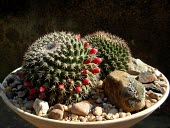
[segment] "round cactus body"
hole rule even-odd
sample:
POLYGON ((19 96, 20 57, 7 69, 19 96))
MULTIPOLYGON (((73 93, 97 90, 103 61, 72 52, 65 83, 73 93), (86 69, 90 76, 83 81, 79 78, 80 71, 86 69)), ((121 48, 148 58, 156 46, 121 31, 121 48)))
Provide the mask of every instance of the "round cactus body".
POLYGON ((116 70, 114 69, 125 71, 128 69, 128 66, 131 60, 131 54, 129 49, 127 45, 124 40, 120 39, 119 37, 112 35, 108 33, 102 32, 99 31, 99 32, 94 33, 85 37, 85 40, 91 44, 94 47, 98 49, 98 55, 100 58, 101 59, 102 57, 102 63, 101 61, 100 68, 102 69, 103 73, 102 72, 103 77, 104 77, 109 74, 109 72, 116 70))
POLYGON ((38 97, 47 101, 52 104, 57 103, 62 103, 69 104, 80 101, 87 98, 89 95, 91 87, 94 87, 98 79, 99 72, 95 73, 91 71, 97 68, 99 69, 98 65, 100 61, 100 57, 95 63, 91 62, 96 58, 96 54, 90 53, 93 48, 86 44, 87 43, 80 40, 80 36, 72 33, 60 32, 55 32, 44 36, 36 41, 30 46, 25 54, 23 63, 22 68, 23 66, 24 83, 30 90, 35 89, 36 91, 31 91, 31 97, 38 97), (85 63, 88 59, 89 63, 85 63))

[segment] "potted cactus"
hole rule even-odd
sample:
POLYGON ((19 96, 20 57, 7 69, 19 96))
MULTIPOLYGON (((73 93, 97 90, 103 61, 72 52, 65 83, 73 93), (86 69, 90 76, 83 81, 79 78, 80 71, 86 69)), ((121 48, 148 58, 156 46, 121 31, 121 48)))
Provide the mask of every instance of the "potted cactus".
POLYGON ((74 34, 70 32, 55 32, 46 35, 38 39, 29 47, 24 56, 22 66, 7 76, 1 86, 1 95, 6 104, 19 115, 31 123, 38 127, 44 128, 61 127, 115 127, 119 128, 130 127, 147 116, 164 102, 168 95, 169 91, 169 83, 165 76, 160 72, 154 68, 144 63, 138 59, 134 59, 126 42, 119 37, 103 32, 97 32, 81 38, 79 34, 74 34))

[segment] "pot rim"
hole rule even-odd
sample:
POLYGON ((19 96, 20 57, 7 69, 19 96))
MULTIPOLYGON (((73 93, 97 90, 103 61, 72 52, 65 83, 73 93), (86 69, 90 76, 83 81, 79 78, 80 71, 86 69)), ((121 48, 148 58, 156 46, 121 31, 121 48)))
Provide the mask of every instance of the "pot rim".
MULTIPOLYGON (((141 117, 145 115, 148 116, 148 113, 150 113, 157 109, 157 108, 161 106, 161 105, 167 98, 169 94, 170 89, 169 87, 169 83, 168 79, 163 75, 165 74, 162 74, 165 79, 165 80, 167 84, 167 91, 164 93, 162 98, 156 103, 152 106, 139 112, 138 112, 126 117, 120 118, 113 120, 100 121, 92 122, 78 122, 70 121, 72 122, 64 121, 56 120, 43 117, 40 117, 36 115, 32 114, 29 113, 22 110, 21 109, 14 106, 7 97, 5 93, 2 91, 3 89, 0 85, 0 89, 1 87, 0 93, 3 100, 6 104, 9 107, 14 111, 20 113, 18 114, 23 114, 27 116, 29 116, 29 118, 36 119, 40 120, 45 121, 56 123, 71 125, 98 125, 105 124, 120 123, 120 122, 132 120, 136 118, 141 117)), ((21 66, 20 68, 18 68, 12 72, 13 74, 14 73, 22 68, 21 66)), ((7 75, 5 79, 3 80, 2 84, 3 86, 3 84, 7 78, 8 77, 11 73, 8 75, 7 75)), ((160 70, 159 72, 161 73, 160 70)))

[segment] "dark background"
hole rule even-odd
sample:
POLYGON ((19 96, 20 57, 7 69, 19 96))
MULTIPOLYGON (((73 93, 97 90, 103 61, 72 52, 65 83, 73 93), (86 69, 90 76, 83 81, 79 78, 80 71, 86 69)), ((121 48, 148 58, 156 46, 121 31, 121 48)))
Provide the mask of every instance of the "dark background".
MULTIPOLYGON (((45 34, 55 31, 71 31, 75 33, 81 33, 82 36, 100 30, 106 31, 116 35, 126 40, 130 48, 134 58, 139 58, 146 63, 158 69, 170 79, 170 57, 169 52, 170 46, 169 42, 170 30, 169 24, 170 14, 170 6, 168 0, 126 0, 122 1, 118 0, 50 0, 36 0, 32 1, 22 0, 0 0, 0 81, 2 81, 8 73, 21 66, 22 62, 22 58, 29 45, 35 41, 36 39, 45 34)), ((170 99, 169 97, 162 106, 152 114, 141 122, 134 126, 133 128, 170 128, 170 123, 168 117, 170 114, 170 99)), ((0 128, 35 128, 33 126, 22 119, 6 107, 1 98, 0 99, 0 128)))

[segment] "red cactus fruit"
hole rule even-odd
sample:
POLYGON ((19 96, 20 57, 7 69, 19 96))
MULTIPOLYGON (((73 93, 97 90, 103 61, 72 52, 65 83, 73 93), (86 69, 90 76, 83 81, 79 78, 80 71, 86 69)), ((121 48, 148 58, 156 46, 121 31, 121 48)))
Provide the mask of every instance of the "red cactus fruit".
POLYGON ((32 85, 31 84, 30 82, 24 82, 24 85, 28 87, 32 85))
POLYGON ((97 54, 98 50, 96 48, 92 48, 89 52, 89 54, 97 54))
POLYGON ((58 87, 58 89, 64 89, 64 84, 59 84, 58 87))
POLYGON ((30 94, 31 95, 32 95, 36 93, 36 88, 32 88, 32 90, 31 88, 29 92, 30 94))
POLYGON ((39 92, 43 92, 47 89, 46 88, 43 84, 42 86, 40 86, 39 90, 41 91, 39 92))
POLYGON ((90 70, 93 74, 98 73, 100 72, 100 68, 95 68, 91 70, 90 70))
POLYGON ((87 70, 83 70, 81 73, 82 75, 86 75, 88 71, 87 70))
POLYGON ((78 87, 75 87, 75 91, 78 93, 82 92, 82 88, 80 86, 76 86, 78 87))
POLYGON ((92 62, 92 63, 99 64, 102 62, 102 59, 97 57, 93 59, 92 62))
POLYGON ((79 35, 78 33, 77 37, 80 42, 81 37, 80 33, 79 35))
POLYGON ((90 82, 90 80, 86 78, 85 77, 82 81, 82 82, 84 85, 88 85, 90 82))
POLYGON ((89 43, 87 42, 85 42, 84 45, 85 48, 89 47, 89 43))
POLYGON ((88 59, 84 61, 84 64, 88 64, 92 61, 89 59, 88 59))

